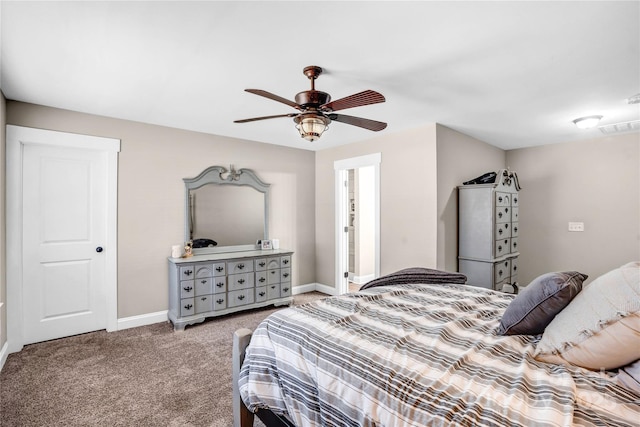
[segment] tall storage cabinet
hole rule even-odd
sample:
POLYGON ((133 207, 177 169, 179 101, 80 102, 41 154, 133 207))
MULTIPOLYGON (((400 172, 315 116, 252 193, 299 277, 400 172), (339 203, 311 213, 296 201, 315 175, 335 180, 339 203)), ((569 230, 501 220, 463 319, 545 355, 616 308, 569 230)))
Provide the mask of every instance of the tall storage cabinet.
POLYGON ((498 171, 494 183, 462 185, 458 187, 458 251, 459 271, 467 276, 467 284, 508 292, 517 293, 517 274, 519 253, 518 249, 519 223, 519 193, 520 187, 516 173, 504 169, 498 171))

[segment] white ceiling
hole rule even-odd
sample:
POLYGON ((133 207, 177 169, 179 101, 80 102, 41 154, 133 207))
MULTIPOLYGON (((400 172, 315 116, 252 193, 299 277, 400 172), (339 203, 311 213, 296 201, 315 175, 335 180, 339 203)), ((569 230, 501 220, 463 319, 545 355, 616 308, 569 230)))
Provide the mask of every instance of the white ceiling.
POLYGON ((606 124, 640 119, 640 104, 630 105, 626 99, 640 92, 640 2, 585 1, 545 2, 375 2, 282 1, 186 2, 21 2, 1 1, 0 6, 1 26, 0 86, 7 99, 161 125, 312 150, 326 148, 435 123, 439 123, 504 149, 555 143, 601 136, 597 129, 579 130, 570 122, 577 117, 600 114, 606 124), (386 96, 386 103, 346 110, 342 113, 388 122, 388 129, 378 133, 335 122, 319 141, 312 144, 300 138, 290 117, 236 125, 232 120, 296 111, 283 104, 244 92, 245 88, 263 89, 292 100, 297 92, 310 89, 302 70, 307 65, 319 65, 326 70, 315 85, 336 99, 370 88, 386 96))

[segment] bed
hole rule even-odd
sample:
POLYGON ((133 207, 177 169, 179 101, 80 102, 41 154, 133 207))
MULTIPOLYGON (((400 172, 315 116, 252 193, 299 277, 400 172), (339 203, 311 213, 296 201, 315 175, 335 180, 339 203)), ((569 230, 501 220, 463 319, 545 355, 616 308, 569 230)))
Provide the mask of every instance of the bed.
POLYGON ((253 332, 246 330, 237 331, 234 340, 234 422, 236 426, 251 426, 254 412, 268 425, 303 426, 559 426, 638 426, 640 422, 640 394, 616 381, 617 370, 592 370, 566 364, 539 361, 535 350, 543 335, 502 335, 498 333, 504 313, 516 296, 473 286, 449 283, 414 283, 387 281, 357 292, 284 309, 269 316, 253 332))

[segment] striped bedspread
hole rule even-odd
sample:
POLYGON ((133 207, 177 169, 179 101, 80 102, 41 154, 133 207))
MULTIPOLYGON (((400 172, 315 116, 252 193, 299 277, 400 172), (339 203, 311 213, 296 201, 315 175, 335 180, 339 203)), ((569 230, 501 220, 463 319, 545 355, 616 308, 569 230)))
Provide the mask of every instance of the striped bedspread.
POLYGON ((614 384, 612 374, 537 362, 532 355, 539 337, 525 336, 499 336, 495 334, 501 314, 514 296, 480 288, 462 285, 401 284, 374 288, 279 311, 263 321, 253 334, 240 375, 240 394, 247 407, 254 412, 259 408, 267 408, 278 414, 285 414, 297 426, 545 426, 600 425, 638 426, 640 422, 640 397, 614 384))

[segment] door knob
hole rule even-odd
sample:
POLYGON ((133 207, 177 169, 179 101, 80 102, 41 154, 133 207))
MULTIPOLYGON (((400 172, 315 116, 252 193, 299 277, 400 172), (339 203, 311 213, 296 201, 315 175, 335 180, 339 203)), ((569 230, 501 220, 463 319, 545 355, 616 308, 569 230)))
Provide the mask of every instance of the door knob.
POLYGON ((101 253, 103 250, 103 248, 99 246, 96 248, 96 252, 101 253))

